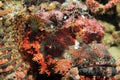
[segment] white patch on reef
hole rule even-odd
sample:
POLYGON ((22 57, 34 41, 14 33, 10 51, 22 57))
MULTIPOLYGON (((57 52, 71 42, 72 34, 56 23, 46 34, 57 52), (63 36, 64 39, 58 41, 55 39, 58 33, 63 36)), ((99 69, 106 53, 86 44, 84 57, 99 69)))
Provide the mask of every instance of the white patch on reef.
POLYGON ((54 26, 52 25, 49 26, 52 28, 54 28, 54 26))
POLYGON ((70 54, 66 51, 63 56, 65 59, 71 60, 71 58, 70 54))
POLYGON ((79 42, 76 40, 75 39, 74 49, 78 49, 79 47, 79 42))
POLYGON ((85 18, 85 16, 83 15, 80 16, 83 18, 85 18))

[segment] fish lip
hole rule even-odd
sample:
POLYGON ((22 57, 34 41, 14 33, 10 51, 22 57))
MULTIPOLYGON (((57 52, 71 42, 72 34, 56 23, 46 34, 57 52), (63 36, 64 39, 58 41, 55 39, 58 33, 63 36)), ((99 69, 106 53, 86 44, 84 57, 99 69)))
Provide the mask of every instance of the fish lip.
POLYGON ((78 67, 79 73, 80 75, 89 76, 101 76, 102 77, 103 76, 110 77, 114 76, 117 72, 115 63, 111 63, 107 62, 107 63, 100 64, 96 64, 85 66, 80 66, 78 67))
POLYGON ((99 63, 86 65, 78 66, 80 68, 87 68, 94 67, 92 68, 97 67, 116 67, 116 64, 115 63, 111 63, 107 62, 105 63, 99 63))
POLYGON ((115 67, 117 65, 113 64, 95 64, 97 65, 92 65, 84 66, 84 68, 93 67, 115 67))

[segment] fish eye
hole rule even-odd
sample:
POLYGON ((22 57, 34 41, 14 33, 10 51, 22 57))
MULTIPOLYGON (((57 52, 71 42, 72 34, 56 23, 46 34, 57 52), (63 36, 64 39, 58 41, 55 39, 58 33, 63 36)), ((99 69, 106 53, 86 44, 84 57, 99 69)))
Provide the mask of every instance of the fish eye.
POLYGON ((68 19, 70 17, 66 14, 64 14, 63 19, 64 20, 68 19))

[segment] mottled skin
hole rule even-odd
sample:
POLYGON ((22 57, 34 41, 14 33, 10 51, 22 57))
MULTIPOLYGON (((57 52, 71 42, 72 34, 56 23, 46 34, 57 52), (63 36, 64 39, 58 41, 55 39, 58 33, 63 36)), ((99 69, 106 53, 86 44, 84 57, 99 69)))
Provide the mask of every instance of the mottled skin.
MULTIPOLYGON (((117 63, 115 60, 107 51, 104 45, 102 43, 101 45, 101 40, 104 35, 104 27, 100 24, 97 21, 97 20, 88 14, 86 6, 84 4, 76 3, 67 3, 71 6, 60 5, 62 6, 58 8, 47 9, 43 9, 35 13, 30 14, 26 20, 22 20, 21 16, 17 16, 13 22, 13 25, 9 26, 4 26, 0 27, 1 30, 0 35, 0 45, 1 49, 0 50, 2 53, 0 56, 0 74, 1 72, 0 78, 2 76, 4 77, 12 72, 15 72, 15 76, 19 79, 25 79, 25 75, 27 75, 27 73, 28 69, 26 69, 25 63, 27 60, 30 64, 31 69, 28 73, 30 73, 38 80, 42 79, 43 80, 48 80, 52 79, 57 80, 61 80, 61 78, 67 80, 71 79, 75 80, 82 79, 80 80, 101 79, 108 79, 108 77, 111 77, 118 73, 119 73, 119 60, 117 63), (18 54, 22 53, 22 57, 18 54), (25 61, 22 59, 24 57, 25 61)), ((30 3, 26 1, 27 7, 32 4, 36 4, 37 3, 32 0, 33 2, 34 3, 30 3)))
POLYGON ((104 45, 102 43, 101 45, 101 40, 104 35, 104 27, 100 24, 98 23, 96 19, 89 15, 85 10, 81 11, 81 7, 80 6, 76 8, 76 3, 72 4, 73 8, 72 9, 68 7, 66 10, 66 8, 62 10, 56 12, 56 10, 50 11, 41 10, 36 14, 30 16, 33 16, 34 20, 35 20, 39 22, 36 23, 42 23, 38 21, 38 20, 43 20, 44 25, 40 25, 40 26, 41 27, 37 28, 36 27, 37 24, 31 25, 30 22, 34 22, 29 18, 27 23, 26 24, 25 35, 22 47, 23 51, 29 54, 33 55, 33 60, 42 66, 40 66, 40 74, 46 73, 50 76, 52 74, 57 74, 55 73, 62 75, 69 73, 69 71, 65 71, 70 69, 77 67, 80 75, 82 75, 86 76, 90 78, 94 76, 99 76, 95 78, 97 79, 101 79, 111 77, 118 73, 116 69, 115 59, 108 53, 104 45), (78 48, 76 49, 72 46, 75 46, 75 41, 78 41, 78 48), (67 53, 66 57, 67 56, 70 56, 65 58, 64 54, 67 53), (59 61, 61 61, 65 62, 61 65, 58 65, 62 63, 59 61), (56 17, 53 19, 54 18, 51 19, 52 16, 56 17), (66 70, 65 70, 61 68, 66 68, 66 70), (45 16, 47 13, 47 17, 45 16), (59 21, 59 23, 57 22, 55 21, 59 21), (27 45, 27 47, 24 46, 27 45), (42 12, 42 17, 41 15, 42 12), (67 65, 69 66, 64 66, 67 65))

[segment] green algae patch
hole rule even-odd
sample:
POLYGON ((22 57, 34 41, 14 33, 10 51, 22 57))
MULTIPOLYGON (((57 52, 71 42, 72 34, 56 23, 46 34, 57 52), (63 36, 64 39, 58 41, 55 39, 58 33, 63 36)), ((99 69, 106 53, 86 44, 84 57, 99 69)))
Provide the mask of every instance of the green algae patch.
POLYGON ((112 47, 107 50, 111 53, 111 55, 117 60, 119 57, 120 59, 120 47, 112 47))

